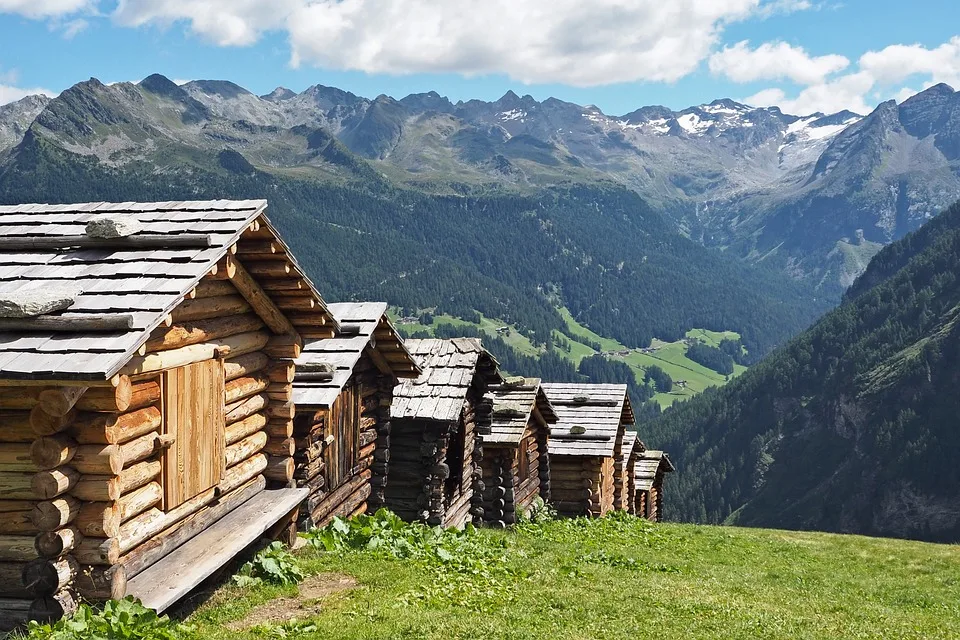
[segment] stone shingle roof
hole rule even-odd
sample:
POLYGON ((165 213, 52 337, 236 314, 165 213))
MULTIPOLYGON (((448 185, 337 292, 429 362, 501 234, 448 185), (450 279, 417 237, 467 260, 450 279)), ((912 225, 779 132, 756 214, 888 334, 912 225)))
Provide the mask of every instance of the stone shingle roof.
POLYGON ((483 377, 479 382, 484 389, 489 383, 502 381, 496 370, 496 362, 477 338, 455 338, 450 340, 434 339, 407 340, 405 344, 422 370, 421 375, 414 380, 403 381, 395 388, 391 414, 394 419, 409 418, 442 421, 458 421, 469 390, 478 375, 483 377))
MULTIPOLYGON (((130 328, 107 331, 54 332, 41 330, 0 328, 0 379, 105 380, 116 374, 147 340, 150 334, 232 247, 255 220, 277 235, 264 215, 266 200, 221 200, 151 203, 103 203, 0 206, 0 295, 67 284, 80 288, 72 306, 53 315, 91 316, 130 316, 130 328), (142 229, 130 237, 107 241, 86 237, 86 223, 105 214, 135 217, 142 229)), ((322 298, 290 255, 294 271, 290 276, 302 279, 313 296, 319 313, 328 314, 322 298)), ((285 247, 278 236, 274 241, 285 247)))
POLYGON ((299 407, 330 407, 339 396, 366 348, 390 350, 390 360, 384 359, 397 378, 407 378, 417 375, 419 371, 413 358, 386 314, 388 304, 375 302, 356 303, 329 303, 328 308, 340 325, 342 331, 332 339, 305 340, 303 351, 296 361, 296 365, 324 363, 333 367, 333 378, 328 381, 295 379, 293 401, 299 407), (378 328, 391 338, 377 338, 371 348, 371 339, 378 328))
POLYGON ((552 427, 548 448, 550 455, 565 455, 610 457, 614 455, 618 435, 622 433, 624 426, 635 423, 626 385, 617 384, 563 383, 543 383, 543 389, 558 415, 558 423, 552 427))
POLYGON ((553 408, 542 389, 540 378, 525 378, 520 382, 512 384, 507 383, 491 387, 488 394, 492 401, 491 433, 482 435, 484 444, 499 445, 519 445, 534 408, 538 408, 541 415, 548 424, 556 423, 557 418, 553 408))

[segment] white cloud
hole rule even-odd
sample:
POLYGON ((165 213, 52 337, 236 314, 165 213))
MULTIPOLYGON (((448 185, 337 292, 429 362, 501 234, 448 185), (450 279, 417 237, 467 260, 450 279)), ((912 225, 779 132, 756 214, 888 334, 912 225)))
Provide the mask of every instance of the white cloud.
POLYGON ((694 71, 716 44, 725 23, 748 17, 759 5, 759 0, 714 0, 708 3, 691 0, 637 0, 629 4, 618 0, 596 0, 587 4, 581 0, 488 0, 482 4, 469 0, 398 0, 387 4, 373 0, 321 1, 302 6, 287 19, 294 62, 377 73, 457 73, 472 75, 501 73, 523 83, 561 82, 579 87, 643 80, 672 82, 694 71))
POLYGON ((268 2, 261 0, 120 0, 113 16, 115 21, 123 26, 136 27, 152 24, 167 26, 179 21, 187 21, 194 32, 220 46, 246 46, 255 43, 264 32, 283 28, 287 17, 298 7, 303 5, 308 0, 275 0, 268 2))
POLYGON ((443 0, 280 0, 269 3, 256 0, 120 0, 113 17, 117 23, 129 26, 187 24, 193 32, 221 46, 244 46, 256 42, 264 32, 283 30, 289 34, 292 64, 395 74, 419 73, 502 74, 525 83, 561 82, 581 87, 641 80, 674 82, 695 70, 717 44, 726 23, 748 18, 775 6, 777 11, 794 10, 806 4, 801 0, 674 0, 665 3, 660 0, 523 0, 443 0))
POLYGON ((891 45, 879 51, 866 52, 859 60, 860 68, 873 76, 879 84, 893 84, 901 82, 915 75, 929 76, 933 83, 942 82, 960 86, 960 36, 954 36, 951 40, 933 49, 928 49, 919 44, 907 45, 891 45))
POLYGON ((81 32, 85 30, 89 27, 89 23, 87 20, 78 18, 78 19, 69 20, 61 26, 62 30, 62 34, 65 39, 71 39, 81 32))
POLYGON ((43 18, 63 16, 87 9, 91 6, 93 0, 0 0, 0 13, 12 13, 22 15, 29 18, 43 18))
POLYGON ((866 101, 865 96, 873 86, 873 79, 866 73, 850 73, 834 80, 813 85, 805 88, 794 98, 788 98, 786 92, 779 88, 766 89, 742 100, 746 103, 757 106, 779 106, 783 112, 798 115, 807 115, 815 112, 834 113, 847 109, 861 114, 869 113, 874 108, 866 101))
POLYGON ((43 94, 52 97, 56 95, 56 93, 46 89, 40 88, 22 88, 0 83, 0 105, 4 105, 21 99, 29 95, 43 94))
POLYGON ((810 56, 803 48, 793 46, 784 42, 767 42, 752 50, 748 41, 741 41, 712 55, 709 60, 709 67, 712 73, 725 76, 735 82, 744 83, 760 80, 777 80, 788 79, 803 85, 822 83, 827 76, 847 68, 850 62, 846 57, 839 55, 810 56))
MULTIPOLYGON (((797 73, 777 75, 765 72, 778 67, 769 62, 769 56, 758 55, 766 44, 753 51, 740 47, 745 43, 739 43, 716 54, 709 60, 711 69, 738 82, 783 78, 791 80, 802 87, 795 97, 790 98, 783 88, 775 87, 762 90, 743 100, 747 103, 762 106, 778 105, 786 112, 803 115, 817 111, 829 113, 847 109, 860 113, 868 113, 880 101, 894 99, 901 102, 916 92, 904 83, 909 82, 913 85, 919 81, 924 89, 941 82, 960 87, 960 35, 932 49, 919 45, 892 45, 877 51, 866 52, 859 58, 856 69, 837 75, 844 67, 832 69, 825 63, 820 73, 811 71, 812 67, 803 67, 806 61, 797 57, 792 65, 805 70, 797 73)), ((768 43, 772 52, 782 43, 768 43)))

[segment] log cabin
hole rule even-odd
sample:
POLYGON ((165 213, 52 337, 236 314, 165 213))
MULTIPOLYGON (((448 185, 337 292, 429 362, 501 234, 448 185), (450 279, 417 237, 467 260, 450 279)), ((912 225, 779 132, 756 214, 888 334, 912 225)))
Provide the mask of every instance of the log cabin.
POLYGON ((662 522, 663 514, 663 485, 665 474, 675 472, 675 467, 667 454, 659 450, 648 450, 641 453, 637 461, 635 473, 636 493, 636 515, 654 522, 662 522))
POLYGON ((338 322, 338 331, 333 339, 305 340, 294 380, 294 404, 295 476, 298 486, 307 488, 310 492, 303 515, 307 526, 324 526, 337 516, 345 518, 384 506, 389 464, 390 410, 394 388, 401 379, 418 377, 420 369, 386 314, 387 303, 331 303, 328 308, 338 322))
POLYGON ((479 462, 482 456, 481 434, 489 429, 492 409, 490 400, 484 397, 489 385, 502 383, 497 363, 476 338, 455 338, 448 340, 435 339, 407 340, 406 345, 423 371, 418 378, 401 382, 395 389, 391 413, 390 461, 389 476, 385 492, 386 506, 403 519, 447 527, 462 527, 469 522, 480 523, 483 514, 481 491, 473 491, 481 476, 479 462))
POLYGON ((558 421, 551 429, 548 447, 550 462, 552 503, 560 515, 597 517, 605 515, 623 503, 623 484, 618 495, 617 462, 621 457, 626 426, 633 425, 635 421, 626 385, 615 384, 561 383, 544 383, 542 386, 558 417, 558 421))
POLYGON ((192 202, 0 206, 0 626, 9 627, 25 618, 53 619, 74 611, 79 599, 93 602, 133 595, 158 611, 164 610, 264 534, 275 537, 295 535, 295 516, 308 490, 292 488, 294 461, 292 448, 294 359, 299 356, 303 338, 331 338, 340 327, 265 215, 265 200, 192 202))
POLYGON ((550 501, 550 469, 548 453, 549 426, 557 422, 557 417, 541 386, 540 378, 507 378, 503 384, 490 387, 488 396, 493 405, 490 432, 482 435, 483 456, 481 460, 482 482, 474 488, 482 494, 483 522, 497 528, 516 523, 518 514, 526 515, 538 496, 546 502, 550 501))

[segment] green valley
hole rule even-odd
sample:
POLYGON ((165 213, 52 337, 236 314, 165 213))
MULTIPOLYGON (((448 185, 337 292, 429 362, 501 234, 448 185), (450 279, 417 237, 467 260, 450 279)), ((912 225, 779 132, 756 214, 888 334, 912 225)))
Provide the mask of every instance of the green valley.
MULTIPOLYGON (((698 342, 717 348, 723 340, 739 341, 739 334, 732 331, 719 332, 702 329, 690 329, 682 339, 670 342, 654 339, 648 346, 631 348, 614 339, 602 336, 577 321, 565 306, 556 309, 566 326, 561 330, 552 330, 550 346, 537 343, 516 326, 497 319, 491 319, 480 314, 472 321, 445 314, 432 315, 435 309, 417 311, 415 315, 403 317, 397 307, 391 308, 391 316, 405 335, 416 337, 448 337, 456 335, 480 335, 488 339, 499 339, 519 355, 538 358, 549 350, 578 368, 585 358, 602 357, 611 361, 624 363, 631 368, 637 385, 650 387, 653 383, 646 380, 647 369, 657 366, 668 374, 674 383, 671 390, 652 394, 652 399, 660 408, 667 408, 677 401, 694 397, 709 387, 722 386, 746 370, 746 366, 734 362, 732 374, 720 373, 688 358, 687 352, 693 342, 698 342)), ((533 376, 536 371, 527 370, 515 372, 533 376)))

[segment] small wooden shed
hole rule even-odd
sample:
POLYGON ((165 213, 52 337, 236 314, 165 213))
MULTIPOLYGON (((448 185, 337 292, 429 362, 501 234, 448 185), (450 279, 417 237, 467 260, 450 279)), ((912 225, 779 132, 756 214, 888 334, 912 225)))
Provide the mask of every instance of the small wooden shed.
POLYGON ((495 526, 503 526, 516 523, 517 513, 526 513, 538 495, 546 501, 550 501, 550 468, 548 452, 549 426, 557 422, 557 416, 542 389, 540 378, 508 378, 502 385, 491 386, 488 396, 492 403, 492 415, 490 432, 482 435, 483 455, 481 460, 482 482, 474 487, 482 492, 483 522, 495 526))
POLYGON ((476 338, 456 338, 449 340, 434 339, 408 340, 406 345, 423 371, 417 379, 403 382, 396 387, 391 412, 392 416, 389 475, 385 493, 387 507, 406 520, 417 520, 446 527, 461 527, 473 520, 479 523, 482 516, 481 495, 474 492, 474 484, 480 480, 481 433, 489 429, 492 406, 484 396, 489 386, 502 382, 497 363, 476 338))
POLYGON ((25 617, 55 618, 73 611, 79 599, 93 601, 135 595, 150 607, 163 611, 264 533, 288 532, 307 491, 287 488, 293 481, 293 359, 299 355, 302 336, 329 337, 339 327, 265 216, 265 200, 192 202, 0 206, 0 368, 0 625, 7 627, 25 617))
POLYGON ((655 522, 660 522, 663 517, 663 485, 665 474, 675 472, 675 467, 667 454, 659 450, 647 450, 642 453, 638 459, 635 472, 636 492, 636 514, 655 522))
POLYGON ((563 383, 543 383, 543 388, 558 417, 558 423, 552 427, 548 446, 551 471, 551 497, 559 514, 569 516, 602 516, 614 509, 624 498, 617 494, 617 463, 622 451, 625 427, 635 423, 626 385, 613 384, 563 383))
POLYGON ((297 370, 294 382, 294 400, 297 410, 294 427, 297 486, 310 489, 305 516, 313 524, 323 526, 337 516, 346 517, 376 509, 384 504, 389 461, 390 409, 395 385, 403 378, 416 378, 421 371, 386 314, 387 303, 332 303, 327 306, 340 326, 334 338, 305 341, 301 355, 296 361, 297 370))

